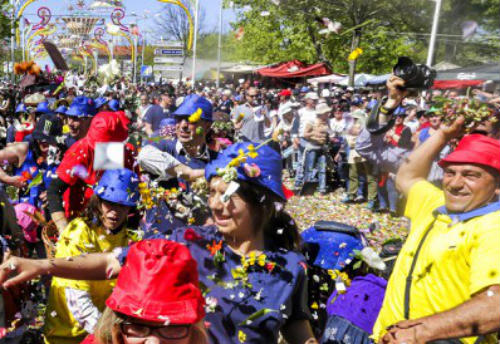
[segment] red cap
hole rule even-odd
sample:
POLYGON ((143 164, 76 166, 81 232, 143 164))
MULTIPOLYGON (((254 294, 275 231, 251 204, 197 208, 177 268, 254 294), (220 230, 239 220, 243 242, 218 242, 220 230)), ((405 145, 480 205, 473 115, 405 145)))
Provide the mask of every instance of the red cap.
POLYGON ((500 141, 481 134, 472 134, 463 137, 454 151, 439 161, 439 164, 442 168, 445 164, 452 163, 462 163, 477 164, 491 167, 500 173, 500 141))
POLYGON ((292 94, 290 90, 288 89, 284 89, 280 91, 278 95, 279 96, 291 96, 292 94))
POLYGON ((152 239, 138 242, 131 247, 127 256, 127 260, 118 277, 116 286, 106 302, 107 306, 115 311, 138 319, 168 324, 193 324, 204 318, 204 299, 198 285, 198 274, 196 261, 192 257, 187 247, 181 244, 163 239, 152 239))

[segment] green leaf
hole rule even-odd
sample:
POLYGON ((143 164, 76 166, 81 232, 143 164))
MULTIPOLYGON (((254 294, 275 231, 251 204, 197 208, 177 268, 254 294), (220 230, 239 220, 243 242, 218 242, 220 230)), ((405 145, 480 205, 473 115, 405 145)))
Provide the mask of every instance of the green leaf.
POLYGON ((242 326, 246 325, 249 321, 253 321, 263 316, 272 312, 277 312, 277 310, 275 310, 267 308, 264 308, 252 314, 246 319, 237 326, 242 326))
POLYGON ((31 182, 30 182, 28 186, 27 191, 29 191, 32 187, 40 185, 43 181, 43 177, 42 173, 39 172, 36 177, 33 178, 31 182))
POLYGON ((356 270, 360 268, 362 263, 362 261, 360 260, 356 262, 353 266, 353 270, 356 270))

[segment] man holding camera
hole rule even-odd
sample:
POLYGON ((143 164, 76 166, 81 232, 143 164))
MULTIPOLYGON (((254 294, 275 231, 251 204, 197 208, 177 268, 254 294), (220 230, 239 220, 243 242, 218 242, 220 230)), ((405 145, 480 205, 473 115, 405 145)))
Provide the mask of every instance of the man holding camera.
MULTIPOLYGON (((460 117, 448 127, 443 126, 410 154, 403 149, 398 148, 382 150, 378 143, 384 131, 372 124, 370 139, 366 135, 357 142, 363 155, 382 164, 392 164, 400 158, 402 162, 396 177, 397 188, 408 198, 405 214, 411 221, 410 233, 399 255, 388 285, 383 305, 373 330, 373 338, 380 343, 422 343, 438 341, 442 343, 460 343, 497 342, 496 335, 490 334, 500 329, 500 203, 498 199, 500 192, 500 141, 480 134, 467 135, 460 142, 455 150, 439 162, 444 171, 441 191, 426 180, 433 159, 450 140, 458 137, 462 133, 464 118, 460 117)), ((378 124, 388 129, 387 121, 405 95, 405 81, 393 75, 388 81, 389 97, 385 104, 378 108, 378 124)))

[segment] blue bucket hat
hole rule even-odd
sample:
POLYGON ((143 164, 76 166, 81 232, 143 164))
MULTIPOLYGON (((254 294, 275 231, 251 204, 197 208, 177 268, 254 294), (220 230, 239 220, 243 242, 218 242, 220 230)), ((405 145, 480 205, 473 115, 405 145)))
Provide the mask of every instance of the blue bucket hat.
POLYGON ((20 103, 16 108, 15 113, 24 113, 28 112, 28 111, 24 103, 20 103))
POLYGON ((138 190, 139 179, 137 175, 132 171, 128 169, 117 169, 113 170, 106 170, 103 174, 97 185, 94 187, 94 191, 97 195, 97 196, 103 200, 127 206, 136 206, 139 199, 139 188, 138 190))
POLYGON ((398 106, 394 111, 393 115, 394 114, 396 116, 406 116, 406 108, 402 106, 398 106))
MULTIPOLYGON (((264 145, 257 150, 258 156, 253 158, 247 156, 246 162, 236 168, 237 175, 236 179, 259 185, 271 191, 284 200, 286 200, 282 186, 282 160, 281 156, 277 151, 266 145, 264 145), (248 167, 255 167, 254 163, 260 172, 255 176, 249 176, 248 167)), ((208 182, 213 176, 218 176, 217 169, 222 169, 228 166, 233 159, 240 155, 241 151, 245 152, 249 152, 248 146, 258 147, 258 144, 249 142, 240 142, 232 145, 220 153, 216 159, 209 162, 205 168, 205 177, 208 182)))
POLYGON ((108 105, 111 111, 118 111, 120 108, 120 103, 119 101, 115 99, 111 99, 108 103, 108 105))
POLYGON ((310 91, 310 89, 308 87, 304 86, 300 89, 300 93, 306 93, 310 91))
POLYGON ((107 99, 104 97, 99 97, 94 100, 96 110, 97 109, 98 109, 104 105, 108 103, 108 99, 107 99))
POLYGON ((75 97, 72 103, 68 109, 65 114, 72 117, 91 117, 95 115, 96 111, 95 104, 94 106, 94 101, 90 98, 83 96, 75 97))
POLYGON ((67 109, 67 107, 63 105, 59 106, 55 111, 56 115, 58 113, 60 114, 64 114, 65 116, 67 109))
POLYGON ((301 233, 302 238, 306 246, 311 264, 326 269, 335 269, 342 270, 353 261, 353 250, 361 250, 364 248, 360 233, 353 227, 333 221, 319 221, 314 226, 307 229, 301 233), (324 227, 329 227, 329 229, 321 229, 324 227))
POLYGON ((351 105, 358 106, 362 104, 363 102, 362 98, 360 96, 356 96, 352 98, 351 105))
POLYGON ((46 101, 38 104, 35 111, 37 113, 43 114, 47 114, 54 113, 50 110, 49 106, 49 103, 46 101))
POLYGON ((175 116, 189 116, 195 113, 199 109, 203 110, 202 111, 201 119, 207 120, 208 121, 212 121, 212 113, 213 111, 212 104, 205 98, 195 94, 193 94, 186 97, 182 103, 178 108, 173 114, 175 116))

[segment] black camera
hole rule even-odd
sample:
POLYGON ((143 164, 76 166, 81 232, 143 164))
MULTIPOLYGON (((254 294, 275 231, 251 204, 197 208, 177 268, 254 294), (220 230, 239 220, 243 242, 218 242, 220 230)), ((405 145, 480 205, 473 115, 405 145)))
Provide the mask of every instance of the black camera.
POLYGON ((399 57, 397 63, 393 68, 393 74, 398 77, 404 80, 405 84, 404 88, 424 89, 428 89, 433 85, 436 75, 436 71, 432 69, 426 65, 422 65, 416 64, 408 57, 399 57))

